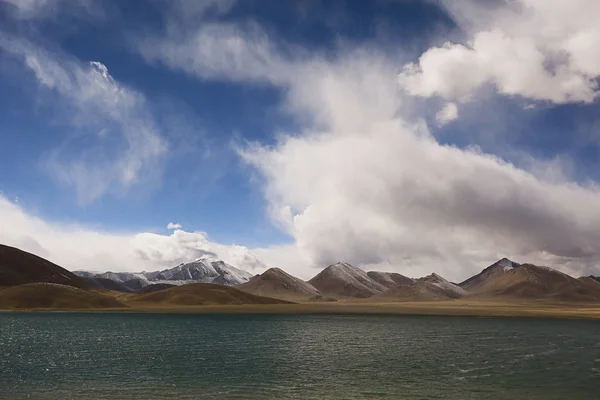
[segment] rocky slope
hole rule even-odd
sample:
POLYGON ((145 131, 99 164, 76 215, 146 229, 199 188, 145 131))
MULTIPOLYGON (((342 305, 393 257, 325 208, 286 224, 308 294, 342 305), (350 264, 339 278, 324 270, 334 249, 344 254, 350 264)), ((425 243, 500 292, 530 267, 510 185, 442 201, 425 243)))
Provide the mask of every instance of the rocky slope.
POLYGON ((441 290, 450 298, 459 298, 464 296, 468 294, 466 290, 455 284, 448 281, 436 273, 433 273, 425 277, 421 278, 420 277, 417 281, 429 283, 437 287, 441 290))
POLYGON ((470 292, 476 292, 486 285, 489 281, 504 274, 504 273, 520 266, 521 265, 506 258, 504 258, 484 269, 480 273, 475 275, 460 283, 459 286, 470 292))
POLYGON ((321 295, 319 291, 309 283, 293 276, 278 268, 272 268, 253 278, 248 282, 235 287, 241 290, 253 294, 287 300, 307 300, 321 295))
POLYGON ((372 279, 382 285, 388 288, 392 288, 401 285, 408 285, 414 283, 414 280, 398 273, 382 272, 374 271, 367 272, 368 277, 372 279))

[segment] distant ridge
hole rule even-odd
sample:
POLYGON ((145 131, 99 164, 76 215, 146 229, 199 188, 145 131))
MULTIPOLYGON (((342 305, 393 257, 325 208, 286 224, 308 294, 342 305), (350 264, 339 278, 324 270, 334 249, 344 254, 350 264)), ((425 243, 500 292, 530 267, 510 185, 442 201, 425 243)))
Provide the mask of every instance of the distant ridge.
POLYGON ((304 300, 317 297, 321 294, 317 289, 310 284, 285 272, 279 268, 270 268, 262 274, 252 278, 249 282, 236 286, 240 290, 257 295, 287 300, 304 300))
POLYGON ((94 273, 86 271, 74 271, 76 275, 86 278, 94 278, 109 279, 113 281, 122 283, 134 290, 138 290, 153 283, 167 283, 175 285, 180 285, 192 283, 212 283, 230 286, 241 284, 249 281, 252 276, 249 272, 242 270, 213 257, 205 256, 188 263, 183 263, 175 267, 159 271, 131 273, 132 272, 114 272, 94 273))
POLYGON ((99 289, 115 291, 129 293, 133 292, 134 290, 123 284, 123 283, 104 278, 83 278, 88 284, 90 288, 95 289, 99 289))
POLYGON ((424 281, 414 281, 416 282, 406 285, 399 285, 373 297, 375 299, 380 299, 386 301, 402 301, 406 302, 411 301, 430 301, 449 300, 457 298, 455 291, 447 291, 432 283, 424 281))
POLYGON ((16 248, 0 244, 0 286, 8 287, 31 283, 44 282, 71 286, 79 288, 87 288, 88 284, 84 280, 65 269, 47 260, 16 248))
POLYGON ((374 271, 367 272, 368 277, 388 288, 392 288, 398 285, 404 285, 413 284, 414 280, 398 273, 382 272, 374 271))

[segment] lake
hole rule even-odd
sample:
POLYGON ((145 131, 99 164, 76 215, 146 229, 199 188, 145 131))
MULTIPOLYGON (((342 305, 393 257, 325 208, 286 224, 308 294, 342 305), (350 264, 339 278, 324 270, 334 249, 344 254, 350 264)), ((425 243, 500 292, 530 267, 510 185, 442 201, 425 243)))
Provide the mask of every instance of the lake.
POLYGON ((0 313, 0 398, 5 399, 379 399, 571 399, 600 399, 600 321, 455 317, 252 315, 214 315, 86 313, 0 313))

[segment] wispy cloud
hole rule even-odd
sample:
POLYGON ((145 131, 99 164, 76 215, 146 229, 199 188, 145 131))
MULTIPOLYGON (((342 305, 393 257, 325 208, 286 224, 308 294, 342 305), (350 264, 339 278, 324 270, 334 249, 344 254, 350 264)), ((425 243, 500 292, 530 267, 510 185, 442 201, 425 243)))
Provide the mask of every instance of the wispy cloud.
POLYGON ((21 60, 26 68, 33 74, 41 88, 45 90, 49 100, 59 110, 59 114, 70 127, 71 132, 62 146, 51 151, 46 164, 48 172, 59 182, 75 189, 80 203, 90 202, 108 193, 124 193, 133 186, 157 179, 160 175, 160 164, 168 149, 167 143, 147 106, 146 99, 142 94, 115 81, 104 64, 98 61, 82 62, 59 52, 50 52, 27 41, 0 35, 0 47, 5 53, 21 60))

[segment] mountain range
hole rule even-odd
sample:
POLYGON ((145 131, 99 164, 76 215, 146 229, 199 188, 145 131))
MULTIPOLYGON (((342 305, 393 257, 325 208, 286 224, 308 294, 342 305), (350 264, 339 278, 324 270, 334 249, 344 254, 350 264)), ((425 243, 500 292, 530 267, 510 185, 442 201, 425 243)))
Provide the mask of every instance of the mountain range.
POLYGON ((302 302, 323 301, 353 301, 378 303, 455 300, 455 299, 529 301, 600 303, 600 283, 597 277, 592 276, 576 278, 548 267, 517 263, 505 258, 485 268, 479 273, 458 284, 452 283, 435 273, 415 279, 396 273, 377 271, 366 271, 347 263, 339 262, 325 268, 308 281, 297 278, 278 268, 272 268, 256 276, 217 259, 205 257, 161 271, 133 273, 95 273, 83 271, 70 272, 44 259, 12 247, 0 245, 0 286, 9 288, 0 291, 0 305, 35 304, 32 299, 41 298, 38 302, 44 308, 49 305, 74 304, 80 299, 84 308, 98 305, 120 307, 125 302, 174 305, 233 304, 275 304, 282 301, 302 302))
POLYGON ((74 271, 74 274, 86 280, 93 285, 99 285, 108 290, 129 291, 139 290, 149 285, 158 284, 180 285, 194 283, 211 283, 229 286, 239 285, 249 281, 253 275, 215 258, 205 256, 188 263, 183 263, 173 268, 160 271, 132 273, 122 272, 115 272, 95 273, 87 271, 74 271), (120 285, 115 285, 109 282, 115 282, 120 285))

